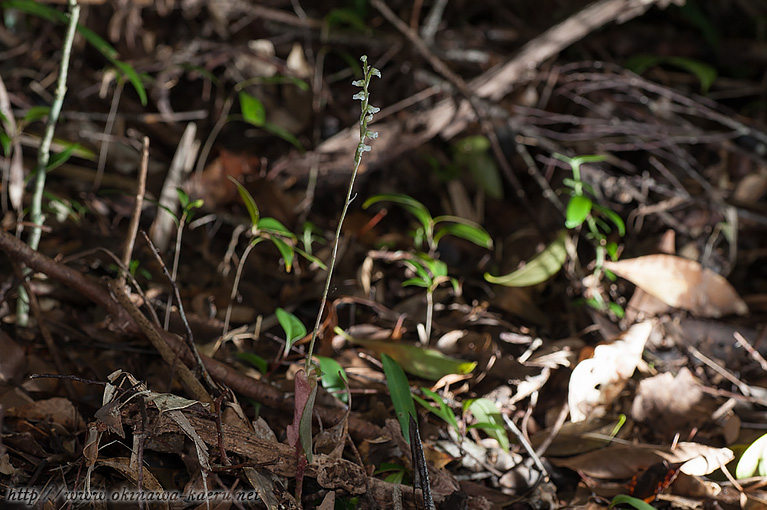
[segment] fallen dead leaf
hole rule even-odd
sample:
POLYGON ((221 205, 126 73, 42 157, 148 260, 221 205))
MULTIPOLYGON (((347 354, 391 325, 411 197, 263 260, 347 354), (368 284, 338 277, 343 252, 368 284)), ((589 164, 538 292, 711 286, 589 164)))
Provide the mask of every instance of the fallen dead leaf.
POLYGON ((568 392, 568 400, 572 422, 583 421, 590 417, 599 417, 603 416, 607 406, 616 399, 633 373, 641 358, 645 344, 652 330, 652 323, 648 321, 633 325, 620 339, 610 344, 597 345, 593 357, 582 361, 576 366, 571 375, 568 392))
POLYGON ((724 277, 707 268, 702 267, 698 262, 671 255, 659 254, 612 262, 608 261, 603 264, 605 268, 630 281, 649 294, 674 307, 687 310, 696 315, 706 317, 719 317, 730 314, 744 315, 748 313, 748 306, 724 277))

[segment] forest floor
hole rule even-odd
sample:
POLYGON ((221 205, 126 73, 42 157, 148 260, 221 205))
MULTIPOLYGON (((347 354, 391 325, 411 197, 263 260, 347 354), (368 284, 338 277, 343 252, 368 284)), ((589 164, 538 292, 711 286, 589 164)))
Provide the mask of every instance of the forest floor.
POLYGON ((3 215, 0 235, 0 501, 39 508, 108 508, 120 503, 137 508, 428 508, 452 509, 596 507, 743 509, 767 508, 767 360, 767 6, 758 2, 641 0, 473 2, 357 0, 353 2, 88 0, 80 3, 78 30, 69 48, 67 2, 0 1, 0 105, 3 215), (68 58, 66 90, 54 131, 61 66, 68 58), (338 247, 325 307, 320 310, 339 225, 338 247), (362 121, 375 133, 358 153, 362 121), (381 76, 364 75, 363 54, 381 76))

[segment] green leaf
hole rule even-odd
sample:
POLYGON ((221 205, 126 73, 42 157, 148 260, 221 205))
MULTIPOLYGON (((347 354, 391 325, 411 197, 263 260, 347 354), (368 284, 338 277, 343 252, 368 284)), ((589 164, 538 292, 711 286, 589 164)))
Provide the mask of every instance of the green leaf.
POLYGON ((286 238, 295 239, 295 235, 277 219, 270 217, 263 217, 257 223, 258 231, 279 235, 286 238))
POLYGON ((612 508, 616 506, 625 504, 633 507, 637 510, 656 510, 653 506, 642 500, 628 495, 621 494, 614 497, 611 502, 609 508, 612 508))
POLYGON ((477 421, 477 427, 484 431, 487 435, 497 440, 500 446, 507 452, 509 451, 509 440, 505 430, 503 419, 494 401, 486 398, 480 398, 476 399, 472 399, 464 403, 464 408, 471 412, 477 421))
POLYGON ((348 395, 346 392, 346 386, 345 381, 349 381, 342 366, 334 359, 322 356, 315 356, 319 362, 320 369, 322 373, 321 382, 322 386, 330 393, 344 403, 348 405, 348 395))
POLYGON ((253 197, 245 187, 241 183, 231 176, 227 176, 236 186, 250 216, 252 228, 257 229, 259 225, 260 212, 253 197))
POLYGON ((568 204, 566 212, 566 220, 565 224, 567 228, 574 228, 581 225, 583 223, 590 213, 592 208, 592 202, 589 198, 582 195, 576 195, 571 198, 568 204))
POLYGON ((248 352, 236 352, 235 357, 250 364, 260 371, 262 374, 266 374, 268 371, 268 365, 267 361, 263 358, 255 354, 248 352))
POLYGON ((35 106, 28 109, 23 118, 24 123, 29 123, 41 120, 49 115, 50 111, 50 107, 44 106, 35 106))
POLYGON ((0 131, 0 146, 2 146, 3 154, 6 157, 8 157, 10 153, 12 141, 10 137, 5 131, 0 131))
POLYGON ((285 269, 288 274, 291 271, 294 258, 294 249, 282 239, 274 236, 270 236, 270 239, 279 251, 285 263, 285 269))
POLYGON ((561 230, 556 240, 551 243, 546 249, 521 268, 507 275, 498 277, 485 273, 484 278, 491 283, 514 287, 523 287, 536 285, 545 281, 555 274, 560 270, 566 259, 567 253, 565 246, 566 232, 561 230))
POLYGON ((402 282, 401 286, 404 287, 411 286, 415 286, 424 288, 428 288, 431 286, 431 282, 429 279, 428 281, 418 277, 414 277, 406 280, 402 282))
POLYGON ((275 312, 275 314, 279 323, 286 335, 285 356, 289 353, 291 347, 296 341, 306 336, 307 330, 301 321, 293 314, 287 311, 282 308, 278 307, 275 312))
POLYGON ((269 122, 265 122, 262 127, 266 131, 277 136, 290 143, 300 151, 298 152, 304 153, 305 149, 299 140, 291 133, 279 126, 273 123, 269 122))
POLYGON ((257 98, 246 92, 242 91, 238 94, 242 116, 245 121, 258 127, 262 127, 266 120, 265 110, 262 102, 257 98))
POLYGON ((417 395, 413 394, 412 398, 429 411, 439 417, 454 429, 458 434, 460 430, 455 414, 452 410, 438 394, 423 386, 421 389, 423 393, 433 400, 439 406, 436 408, 417 395))
POLYGON ((397 418, 400 424, 403 436, 408 443, 410 443, 408 414, 417 419, 415 407, 412 397, 408 380, 402 368, 395 360, 386 354, 382 354, 381 357, 389 391, 394 407, 397 418))
POLYGON ((440 227, 436 230, 433 241, 437 242, 446 235, 450 235, 461 238, 481 247, 490 249, 493 245, 493 241, 489 233, 480 225, 465 219, 453 216, 440 216, 434 219, 435 225, 440 223, 440 227), (451 222, 447 224, 441 225, 444 222, 451 222))
POLYGON ((615 212, 605 207, 601 206, 597 204, 594 204, 593 208, 601 214, 607 217, 617 228, 620 236, 625 236, 625 224, 620 216, 615 212))
POLYGON ((767 434, 764 434, 751 444, 743 453, 737 464, 736 473, 736 478, 740 479, 749 478, 758 474, 758 476, 767 476, 767 434))
POLYGON ((51 171, 65 163, 80 146, 79 144, 69 144, 64 151, 54 155, 50 160, 46 169, 47 171, 51 171))
POLYGON ((666 56, 642 55, 638 55, 627 60, 626 67, 638 74, 642 74, 649 68, 665 64, 680 68, 696 76, 700 83, 701 93, 705 94, 718 76, 717 72, 715 68, 701 61, 684 57, 666 56))
POLYGON ((189 196, 184 190, 180 188, 176 188, 177 195, 182 209, 186 209, 189 204, 190 200, 189 196))
POLYGON ((430 380, 437 380, 448 374, 459 374, 464 375, 472 372, 478 363, 448 357, 435 349, 427 349, 404 343, 354 338, 349 336, 339 328, 335 329, 351 342, 368 348, 380 354, 385 354, 396 360, 406 372, 419 377, 430 380))
POLYGON ((373 204, 386 201, 395 203, 403 207, 417 218, 427 232, 431 232, 434 222, 433 218, 427 208, 420 202, 406 195, 400 194, 382 194, 371 197, 363 203, 362 208, 366 209, 373 204))

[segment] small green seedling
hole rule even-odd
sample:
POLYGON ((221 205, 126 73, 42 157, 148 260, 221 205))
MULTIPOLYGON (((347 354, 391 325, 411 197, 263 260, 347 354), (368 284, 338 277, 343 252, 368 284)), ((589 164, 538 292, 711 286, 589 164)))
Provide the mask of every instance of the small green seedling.
POLYGON ((478 428, 483 431, 489 436, 495 439, 504 451, 509 452, 509 439, 504 426, 503 418, 494 401, 486 398, 480 398, 476 399, 469 399, 463 403, 463 407, 464 413, 468 412, 472 414, 477 422, 468 428, 478 428))
POLYGON ((286 340, 283 357, 287 357, 292 347, 297 341, 306 336, 307 330, 301 321, 293 314, 281 308, 277 308, 275 313, 278 321, 286 336, 286 340))
POLYGON ((434 304, 433 294, 441 284, 449 282, 453 287, 456 293, 460 292, 459 282, 456 278, 447 276, 448 269, 447 264, 424 253, 417 253, 403 260, 403 263, 416 275, 402 282, 402 287, 409 286, 414 286, 421 287, 426 289, 427 310, 423 335, 420 340, 422 344, 428 344, 431 334, 432 321, 434 304))
POLYGON ((638 510, 656 510, 653 506, 643 500, 629 495, 622 494, 614 497, 611 501, 609 508, 619 507, 622 505, 627 505, 632 507, 638 510))
POLYGON ((426 400, 413 393, 412 398, 427 410, 440 418, 453 428, 456 433, 460 435, 460 428, 458 424, 456 416, 452 409, 448 406, 442 397, 438 394, 423 386, 420 391, 438 405, 435 407, 426 400))
POLYGON ((420 222, 413 234, 414 244, 417 249, 421 249, 425 241, 429 255, 435 256, 440 239, 448 235, 464 239, 482 247, 490 249, 493 245, 492 239, 488 232, 479 224, 456 216, 445 215, 433 217, 424 204, 408 196, 401 194, 381 194, 369 198, 363 205, 363 210, 376 203, 383 202, 392 202, 402 207, 413 215, 420 222))

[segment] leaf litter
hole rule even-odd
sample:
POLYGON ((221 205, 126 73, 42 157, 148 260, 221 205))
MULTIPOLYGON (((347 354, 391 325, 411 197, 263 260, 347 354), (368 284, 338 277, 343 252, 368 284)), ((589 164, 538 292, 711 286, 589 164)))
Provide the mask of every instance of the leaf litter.
MULTIPOLYGON (((57 132, 61 165, 51 171, 49 212, 39 256, 10 233, 32 228, 20 213, 28 203, 19 173, 32 170, 44 116, 33 105, 48 104, 54 92, 45 62, 55 62, 63 13, 41 18, 30 2, 5 2, 3 8, 24 12, 24 25, 4 25, 0 140, 4 164, 0 280, 0 402, 3 426, 0 473, 9 501, 17 488, 57 485, 103 492, 120 487, 189 498, 168 507, 208 508, 192 495, 212 489, 255 496, 242 506, 280 508, 424 508, 508 508, 604 507, 636 497, 662 508, 753 508, 765 499, 764 476, 765 361, 764 192, 764 124, 744 105, 760 76, 716 79, 696 60, 654 58, 632 72, 609 62, 570 62, 564 47, 586 56, 597 46, 618 62, 642 28, 689 15, 664 1, 650 19, 621 0, 575 7, 561 26, 534 16, 521 4, 494 7, 504 13, 487 16, 479 5, 465 24, 448 8, 429 45, 412 54, 390 52, 413 39, 378 1, 367 12, 313 5, 179 4, 90 5, 85 24, 105 39, 89 37, 124 75, 110 73, 75 50, 65 111, 57 132), (298 370, 306 354, 305 325, 314 321, 338 210, 356 123, 347 82, 359 78, 344 57, 360 45, 382 71, 382 84, 371 86, 376 103, 393 108, 380 118, 341 245, 341 261, 319 337, 318 373, 298 370), (138 132, 152 140, 143 222, 168 261, 179 244, 177 286, 187 312, 188 332, 156 260, 140 245, 128 269, 143 292, 125 296, 142 314, 170 314, 167 332, 153 319, 142 325, 98 278, 114 280, 119 274, 118 254, 125 239, 140 159, 138 132), (499 98, 514 87, 514 101, 497 103, 507 127, 488 126, 480 99, 499 98), (179 189, 203 205, 177 239, 179 189), (32 299, 32 325, 22 327, 13 309, 22 278, 32 299), (273 243, 260 243, 244 258, 253 210, 273 243), (527 19, 540 37, 508 29, 499 19, 527 19), (151 334, 172 348, 163 360, 143 337, 151 334), (179 383, 180 364, 199 384, 179 383), (200 346, 199 363, 184 346, 190 340, 200 346), (674 233, 679 249, 669 249, 667 232, 674 233), (204 382, 200 364, 205 365, 215 383, 204 382), (241 262, 242 281, 233 286, 241 262)), ((426 13, 419 4, 393 13, 426 30, 426 13)), ((742 6, 694 6, 705 19, 718 20, 723 8, 740 15, 742 6)))

